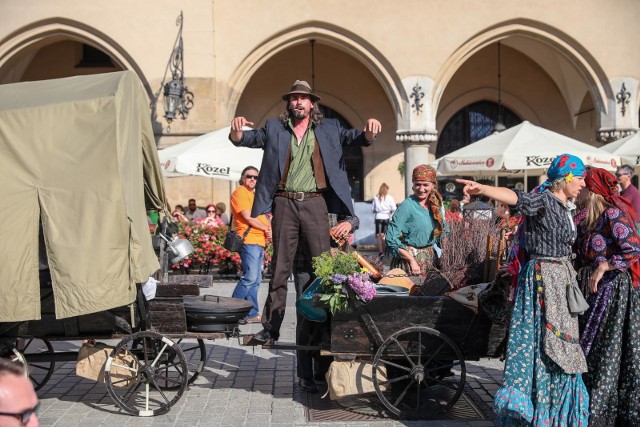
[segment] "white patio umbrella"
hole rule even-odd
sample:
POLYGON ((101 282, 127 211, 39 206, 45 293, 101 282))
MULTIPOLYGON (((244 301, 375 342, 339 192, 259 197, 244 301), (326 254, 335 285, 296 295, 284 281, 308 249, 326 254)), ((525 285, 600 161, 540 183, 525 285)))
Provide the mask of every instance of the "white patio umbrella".
POLYGON ((169 177, 190 176, 201 176, 232 181, 238 181, 244 168, 250 165, 260 169, 263 154, 263 150, 243 147, 235 147, 228 139, 230 127, 226 127, 158 151, 161 166, 164 176, 169 177))
POLYGON ((620 163, 619 156, 546 129, 534 125, 525 120, 520 124, 502 132, 493 134, 485 138, 446 155, 438 159, 438 172, 443 175, 484 175, 488 176, 507 175, 525 176, 545 173, 547 168, 557 155, 568 153, 579 157, 588 165, 614 170, 620 163))
POLYGON ((601 149, 613 154, 618 155, 623 163, 635 168, 640 167, 640 133, 636 133, 626 137, 615 141, 601 147, 601 149))

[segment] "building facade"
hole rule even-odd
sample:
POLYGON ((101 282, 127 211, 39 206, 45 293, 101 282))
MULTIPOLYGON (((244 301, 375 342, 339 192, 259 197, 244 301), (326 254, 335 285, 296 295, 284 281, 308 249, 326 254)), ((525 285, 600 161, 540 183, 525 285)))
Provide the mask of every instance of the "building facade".
MULTIPOLYGON (((509 126, 524 120, 596 146, 625 136, 639 129, 640 57, 635 48, 640 37, 640 2, 633 0, 485 0, 479 3, 465 0, 314 0, 211 0, 167 1, 0 0, 0 84, 130 69, 137 73, 148 92, 151 116, 160 149, 228 125, 233 116, 242 115, 260 126, 285 108, 281 96, 297 78, 309 81, 321 97, 325 113, 359 129, 370 116, 381 120, 384 129, 372 147, 344 152, 354 200, 370 200, 384 181, 397 201, 410 192, 410 169, 487 135, 499 120, 509 126), (182 11, 183 70, 189 90, 194 94, 194 104, 187 117, 168 124, 164 118, 162 87, 171 78, 166 69, 179 29, 175 21, 182 11)), ((227 200, 234 185, 223 181, 192 177, 166 180, 170 203, 184 203, 192 196, 201 204, 227 200)))

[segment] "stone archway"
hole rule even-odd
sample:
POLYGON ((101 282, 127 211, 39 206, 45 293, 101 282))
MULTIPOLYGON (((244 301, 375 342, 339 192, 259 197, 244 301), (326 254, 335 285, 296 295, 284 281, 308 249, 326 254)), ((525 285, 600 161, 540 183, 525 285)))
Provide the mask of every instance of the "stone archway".
POLYGON ((150 99, 153 99, 153 92, 148 81, 137 64, 125 49, 107 35, 81 22, 59 18, 54 18, 35 22, 15 31, 6 38, 0 46, 0 83, 6 83, 19 82, 34 56, 39 50, 56 43, 67 41, 82 43, 88 45, 105 53, 109 56, 118 69, 134 71, 141 80, 150 99))
POLYGON ((306 44, 311 40, 346 52, 364 65, 379 83, 392 107, 396 120, 399 122, 405 113, 408 97, 399 76, 386 58, 371 45, 359 36, 344 29, 322 22, 306 22, 281 32, 254 49, 240 64, 228 81, 229 91, 227 99, 229 100, 225 120, 230 120, 249 81, 258 69, 264 65, 267 61, 280 53, 297 45, 306 44))
POLYGON ((604 72, 595 59, 575 40, 555 28, 539 22, 523 19, 519 19, 501 23, 474 37, 461 46, 445 61, 437 74, 431 96, 434 111, 438 111, 444 93, 449 83, 461 67, 474 55, 486 47, 499 41, 513 49, 519 51, 530 58, 549 74, 557 86, 568 108, 572 111, 578 111, 584 99, 584 92, 588 92, 593 99, 594 107, 598 113, 597 119, 599 128, 609 111, 613 92, 604 72), (580 83, 580 87, 570 86, 569 80, 580 83), (562 73, 570 72, 572 76, 568 77, 562 73))

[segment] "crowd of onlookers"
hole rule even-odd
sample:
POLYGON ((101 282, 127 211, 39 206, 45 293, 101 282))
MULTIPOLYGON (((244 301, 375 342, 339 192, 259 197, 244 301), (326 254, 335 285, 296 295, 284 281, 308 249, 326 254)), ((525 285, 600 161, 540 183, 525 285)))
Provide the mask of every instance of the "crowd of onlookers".
MULTIPOLYGON (((203 226, 208 226, 217 227, 221 225, 229 226, 229 218, 226 213, 227 205, 223 202, 219 202, 215 204, 209 204, 203 208, 197 206, 195 199, 191 198, 188 202, 186 211, 182 204, 177 204, 171 212, 172 217, 179 223, 187 223, 191 221, 197 222, 203 226)), ((148 222, 152 230, 158 225, 159 216, 157 211, 148 211, 148 222)))
POLYGON ((226 212, 226 204, 223 202, 219 202, 215 204, 208 204, 204 209, 197 206, 196 200, 192 198, 188 202, 186 211, 181 204, 176 205, 172 213, 172 215, 176 221, 180 222, 197 221, 209 226, 229 225, 229 219, 225 212, 226 212))

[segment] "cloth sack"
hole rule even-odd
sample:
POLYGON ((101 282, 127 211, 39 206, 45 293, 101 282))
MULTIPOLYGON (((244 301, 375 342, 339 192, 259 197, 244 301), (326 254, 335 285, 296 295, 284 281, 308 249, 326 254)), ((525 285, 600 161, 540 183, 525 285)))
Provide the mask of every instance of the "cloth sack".
MULTIPOLYGON (((82 345, 78 354, 78 359, 76 363, 76 374, 81 377, 89 379, 98 382, 105 382, 105 363, 114 349, 115 348, 104 343, 98 342, 93 343, 89 342, 82 345)), ((114 356, 110 370, 111 382, 113 386, 126 388, 135 382, 139 365, 136 357, 127 351, 114 356), (119 366, 125 366, 131 369, 129 369, 119 366)))
POLYGON ((316 322, 324 322, 327 318, 327 314, 325 309, 321 307, 316 307, 314 304, 314 295, 322 293, 322 279, 316 278, 306 289, 300 297, 296 301, 296 309, 298 313, 307 319, 316 322))
POLYGON ((569 283, 567 287, 567 299, 569 311, 572 314, 576 315, 581 315, 588 310, 589 306, 582 293, 576 281, 572 279, 569 283))
MULTIPOLYGON (((328 393, 331 400, 336 400, 348 396, 375 392, 373 377, 373 364, 369 362, 353 360, 335 360, 331 364, 326 374, 326 380, 328 387, 328 393)), ((380 366, 376 373, 379 381, 386 381, 386 367, 380 366)), ((380 386, 381 390, 386 390, 386 386, 380 386)))
POLYGON ((157 285, 159 283, 155 278, 151 277, 150 277, 146 283, 142 284, 142 291, 144 295, 146 300, 149 301, 155 298, 156 297, 157 285))
POLYGON ((445 293, 445 295, 453 299, 459 303, 473 311, 474 313, 478 313, 479 299, 479 294, 484 291, 489 287, 490 283, 480 283, 475 285, 471 285, 451 291, 445 293))

